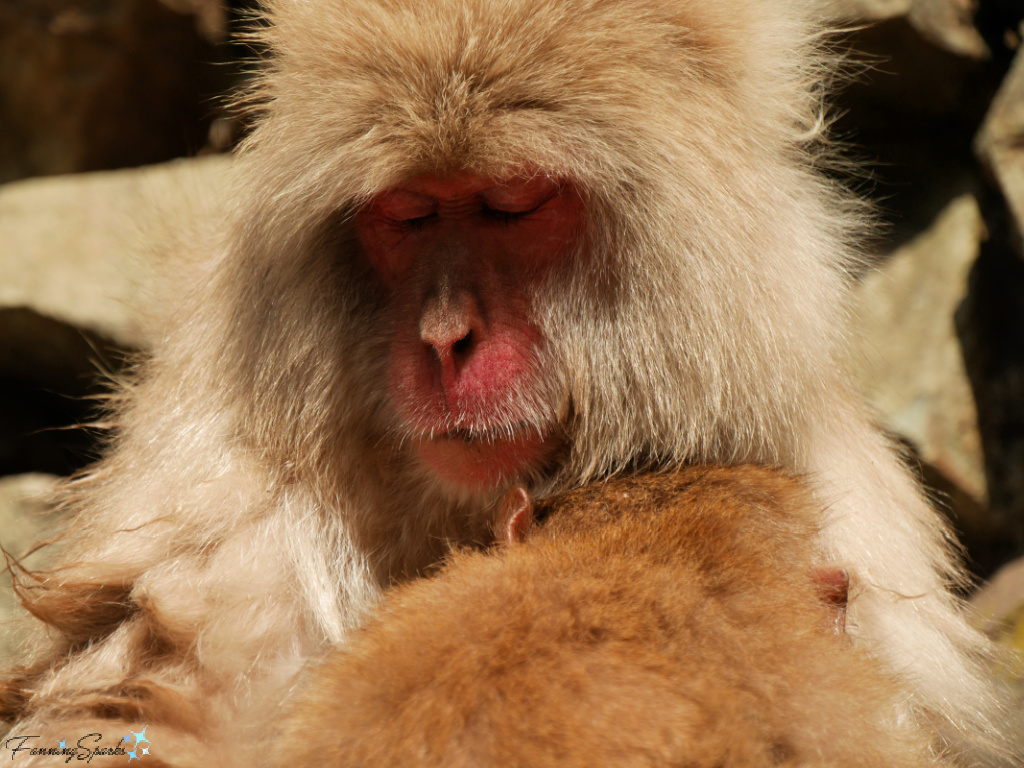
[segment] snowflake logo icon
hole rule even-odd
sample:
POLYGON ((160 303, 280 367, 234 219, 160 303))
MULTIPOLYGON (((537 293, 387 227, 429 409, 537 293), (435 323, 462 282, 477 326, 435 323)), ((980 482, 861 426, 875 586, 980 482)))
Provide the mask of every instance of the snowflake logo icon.
POLYGON ((149 746, 144 747, 140 750, 141 743, 151 744, 150 740, 145 736, 148 726, 144 726, 140 732, 130 732, 130 735, 125 737, 125 748, 129 761, 139 759, 144 755, 149 755, 149 746))

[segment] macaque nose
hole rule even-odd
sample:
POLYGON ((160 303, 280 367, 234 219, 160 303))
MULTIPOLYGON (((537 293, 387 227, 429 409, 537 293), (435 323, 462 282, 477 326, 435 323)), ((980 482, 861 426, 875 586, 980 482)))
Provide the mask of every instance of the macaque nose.
POLYGON ((430 299, 425 304, 420 323, 420 339, 433 349, 446 372, 450 369, 453 373, 458 364, 465 362, 479 340, 483 329, 481 320, 474 300, 468 293, 462 293, 452 296, 443 294, 430 299))

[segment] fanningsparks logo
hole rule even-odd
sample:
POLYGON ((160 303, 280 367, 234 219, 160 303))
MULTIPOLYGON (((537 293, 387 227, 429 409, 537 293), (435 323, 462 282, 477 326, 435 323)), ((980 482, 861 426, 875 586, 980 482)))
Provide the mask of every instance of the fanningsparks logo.
POLYGON ((38 741, 41 737, 33 735, 22 735, 10 737, 4 741, 4 749, 11 751, 12 760, 20 755, 43 756, 52 756, 62 758, 66 764, 73 760, 89 762, 95 757, 127 756, 129 762, 149 754, 149 740, 146 736, 147 725, 139 732, 130 732, 125 736, 118 736, 117 746, 102 746, 103 736, 99 733, 91 733, 81 737, 75 742, 65 739, 60 740, 56 746, 49 746, 38 741))

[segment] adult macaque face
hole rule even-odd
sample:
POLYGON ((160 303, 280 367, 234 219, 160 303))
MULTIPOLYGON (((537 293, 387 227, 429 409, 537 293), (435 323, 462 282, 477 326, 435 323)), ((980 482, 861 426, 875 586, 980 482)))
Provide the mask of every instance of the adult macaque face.
POLYGON ((389 393, 416 456, 444 481, 470 489, 485 488, 543 463, 557 441, 554 419, 558 403, 541 402, 537 353, 545 342, 532 318, 532 296, 554 267, 571 257, 581 233, 582 203, 574 187, 542 175, 498 180, 462 173, 444 176, 420 175, 377 196, 357 217, 357 233, 366 257, 384 287, 394 327, 388 375, 389 393))

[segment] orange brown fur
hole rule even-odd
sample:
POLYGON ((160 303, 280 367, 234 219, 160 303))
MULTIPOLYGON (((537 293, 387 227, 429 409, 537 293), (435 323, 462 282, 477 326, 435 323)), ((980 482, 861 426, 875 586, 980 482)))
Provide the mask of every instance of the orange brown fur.
POLYGON ((549 517, 525 542, 492 554, 455 554, 438 576, 397 589, 363 630, 299 680, 297 697, 276 748, 280 766, 461 768, 502 767, 681 766, 724 768, 923 768, 940 764, 930 753, 928 735, 899 717, 905 687, 832 629, 828 608, 815 585, 817 513, 804 486, 779 473, 752 467, 687 469, 677 473, 624 478, 567 494, 540 510, 549 517))

